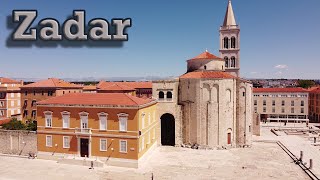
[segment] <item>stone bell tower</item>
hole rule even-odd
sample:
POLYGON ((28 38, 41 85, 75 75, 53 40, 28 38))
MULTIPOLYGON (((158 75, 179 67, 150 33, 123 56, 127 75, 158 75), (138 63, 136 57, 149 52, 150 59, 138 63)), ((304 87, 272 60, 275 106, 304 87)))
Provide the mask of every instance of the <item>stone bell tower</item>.
POLYGON ((240 28, 237 24, 235 18, 232 6, 231 0, 229 0, 223 24, 220 28, 220 50, 219 50, 221 58, 225 60, 225 64, 226 72, 228 72, 236 76, 240 76, 240 28))

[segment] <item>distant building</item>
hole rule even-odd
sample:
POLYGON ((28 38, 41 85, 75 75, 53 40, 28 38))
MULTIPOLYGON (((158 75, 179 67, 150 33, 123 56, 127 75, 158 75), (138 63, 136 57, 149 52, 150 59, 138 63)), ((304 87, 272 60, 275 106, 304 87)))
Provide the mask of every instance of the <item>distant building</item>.
POLYGON ((98 85, 97 86, 97 92, 100 93, 127 93, 138 97, 147 98, 151 98, 152 96, 152 82, 112 82, 100 81, 98 85))
POLYGON ((122 93, 74 93, 52 98, 39 102, 37 108, 37 112, 38 128, 37 132, 38 136, 38 148, 39 154, 60 157, 69 156, 86 157, 96 159, 109 165, 132 167, 138 167, 139 163, 144 160, 147 156, 149 150, 154 148, 157 144, 159 129, 159 123, 156 119, 156 101, 151 99, 145 99, 122 93))
POLYGON ((253 102, 254 112, 259 113, 261 121, 270 121, 295 122, 300 121, 307 122, 309 121, 308 116, 308 96, 309 94, 307 90, 302 88, 253 88, 253 102))
POLYGON ((311 88, 309 92, 309 115, 310 121, 320 123, 320 88, 318 87, 316 88, 311 88))
POLYGON ((23 81, 17 81, 12 79, 0 77, 0 119, 14 117, 20 119, 21 110, 20 91, 19 87, 23 85, 23 81))
POLYGON ((29 119, 36 120, 36 103, 38 102, 52 97, 59 96, 70 93, 77 93, 82 92, 83 86, 76 85, 59 79, 53 78, 48 78, 50 79, 40 81, 19 87, 21 88, 21 97, 22 109, 21 111, 23 120, 27 120, 29 119))
POLYGON ((97 91, 97 87, 94 85, 86 85, 84 86, 83 87, 83 93, 96 93, 97 91))

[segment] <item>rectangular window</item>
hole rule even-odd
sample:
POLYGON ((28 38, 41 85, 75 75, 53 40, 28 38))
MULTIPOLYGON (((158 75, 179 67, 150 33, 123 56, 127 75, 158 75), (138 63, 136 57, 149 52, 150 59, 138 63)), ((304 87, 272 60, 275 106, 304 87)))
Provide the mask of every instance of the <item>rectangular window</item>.
POLYGON ((70 140, 69 136, 63 136, 63 148, 70 148, 70 140))
POLYGON ((11 103, 11 107, 15 106, 14 105, 14 101, 12 99, 11 103))
POLYGON ((294 108, 291 108, 291 113, 294 113, 294 108))
POLYGON ((272 106, 275 106, 275 100, 272 100, 272 106))
POLYGON ((263 107, 263 112, 266 112, 266 107, 263 107))
POLYGON ((80 116, 81 124, 81 129, 87 129, 88 127, 88 116, 86 115, 82 115, 80 116))
POLYGON ((301 113, 304 113, 304 108, 301 108, 301 113))
POLYGON ((254 100, 254 105, 257 105, 257 100, 254 100))
POLYGON ((285 106, 285 102, 286 101, 282 100, 282 106, 285 106))
POLYGON ((125 140, 120 140, 120 152, 125 153, 127 153, 127 141, 125 140))
POLYGON ((36 110, 32 110, 31 118, 32 117, 34 120, 36 117, 36 110))
POLYGON ((4 106, 4 102, 2 101, 0 101, 0 107, 3 107, 4 106))
POLYGON ((107 151, 107 139, 100 139, 100 151, 107 151))
POLYGON ((304 106, 304 101, 301 101, 301 106, 304 106))
POLYGON ((29 95, 28 94, 28 91, 25 91, 25 96, 29 95))
POLYGON ((66 114, 62 115, 63 124, 63 128, 69 128, 70 126, 70 115, 69 114, 66 114))
POLYGON ((263 106, 267 105, 266 104, 266 100, 263 100, 263 106))
POLYGON ((127 131, 127 117, 119 117, 120 127, 120 129, 118 130, 123 131, 127 131))
POLYGON ((28 110, 24 110, 24 114, 23 115, 24 117, 28 116, 28 110))
POLYGON ((291 102, 291 106, 294 106, 294 101, 292 100, 291 102))
POLYGON ((272 113, 275 113, 275 107, 272 108, 272 113))
POLYGON ((99 124, 100 130, 107 130, 107 116, 105 115, 99 115, 99 121, 100 123, 99 124))
POLYGON ((48 147, 52 147, 52 136, 50 135, 46 135, 46 146, 48 147))
POLYGON ((257 112, 257 107, 254 107, 254 112, 257 112))
POLYGON ((21 106, 21 101, 19 99, 17 104, 19 105, 17 106, 21 106))
POLYGON ((20 93, 17 93, 17 97, 20 97, 20 93))
POLYGON ((284 113, 285 111, 284 107, 283 109, 282 107, 281 112, 284 113))
POLYGON ((14 93, 11 93, 11 98, 14 98, 14 93))
POLYGON ((46 127, 52 127, 52 115, 45 115, 46 123, 46 127))

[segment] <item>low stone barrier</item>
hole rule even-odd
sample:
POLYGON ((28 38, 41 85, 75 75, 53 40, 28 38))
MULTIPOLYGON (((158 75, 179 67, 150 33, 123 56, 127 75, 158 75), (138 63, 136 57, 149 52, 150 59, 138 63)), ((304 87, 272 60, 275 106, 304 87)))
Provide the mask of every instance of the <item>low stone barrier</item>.
POLYGON ((29 156, 30 152, 32 154, 36 154, 37 152, 37 136, 36 132, 32 131, 12 130, 0 130, 0 153, 3 154, 11 154, 23 156, 29 156))

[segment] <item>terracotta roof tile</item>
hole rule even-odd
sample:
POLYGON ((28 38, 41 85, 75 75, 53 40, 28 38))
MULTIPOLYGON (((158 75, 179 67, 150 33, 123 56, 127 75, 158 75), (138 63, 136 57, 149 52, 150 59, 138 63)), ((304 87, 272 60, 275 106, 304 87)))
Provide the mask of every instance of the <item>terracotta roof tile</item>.
POLYGON ((91 90, 96 90, 97 86, 93 85, 85 85, 84 87, 83 85, 83 90, 88 90, 86 91, 91 90))
POLYGON ((219 78, 227 79, 231 79, 238 78, 226 72, 216 71, 193 71, 195 72, 190 72, 183 75, 179 77, 183 79, 199 79, 204 78, 204 79, 208 78, 209 79, 214 78, 221 79, 219 78))
POLYGON ((0 82, 4 84, 4 83, 9 84, 20 84, 20 81, 17 81, 12 79, 1 77, 0 78, 0 82))
POLYGON ((49 104, 54 105, 112 105, 131 106, 136 106, 143 105, 148 103, 155 102, 155 100, 151 99, 144 99, 140 98, 124 93, 71 93, 61 96, 55 97, 42 101, 41 101, 36 104, 43 105, 49 104))
POLYGON ((254 88, 253 91, 255 93, 261 93, 259 92, 263 93, 262 92, 268 93, 269 91, 269 93, 278 92, 293 92, 291 93, 300 92, 307 92, 309 91, 303 88, 298 87, 296 88, 254 88))
POLYGON ((83 86, 81 86, 71 83, 65 81, 60 79, 52 78, 48 78, 50 79, 40 81, 23 86, 21 87, 24 88, 40 88, 38 87, 45 88, 75 88, 80 89, 78 88, 83 88, 83 86))
POLYGON ((211 59, 220 60, 224 60, 222 59, 221 58, 216 56, 212 54, 207 51, 204 52, 197 56, 189 60, 193 60, 206 59, 211 59))
POLYGON ((98 89, 103 90, 127 90, 144 89, 151 89, 152 87, 152 82, 110 82, 100 81, 98 85, 97 86, 98 89))

